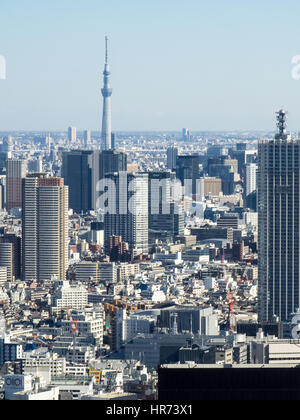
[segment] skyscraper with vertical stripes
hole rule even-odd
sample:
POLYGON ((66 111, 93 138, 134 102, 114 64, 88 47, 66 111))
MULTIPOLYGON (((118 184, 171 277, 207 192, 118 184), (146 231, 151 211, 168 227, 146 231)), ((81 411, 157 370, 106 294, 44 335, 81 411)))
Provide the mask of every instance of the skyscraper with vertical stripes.
POLYGON ((300 305, 299 299, 300 267, 300 227, 299 223, 300 205, 300 192, 299 188, 300 176, 300 140, 292 138, 286 131, 286 111, 280 110, 277 115, 278 132, 273 140, 263 140, 259 142, 258 151, 258 169, 257 178, 259 223, 258 230, 259 266, 258 314, 261 321, 271 321, 275 318, 285 321, 289 319, 291 313, 295 312, 300 305))
POLYGON ((106 43, 106 47, 105 66, 103 76, 104 74, 104 86, 102 90, 103 102, 103 109, 102 130, 102 134, 101 138, 102 142, 102 150, 112 150, 112 144, 111 121, 111 101, 112 91, 110 83, 110 68, 108 62, 108 37, 105 38, 106 43))
POLYGON ((22 258, 23 280, 28 281, 36 280, 41 282, 51 280, 55 278, 58 280, 65 280, 66 271, 68 266, 68 187, 64 185, 64 180, 61 178, 53 178, 43 174, 37 175, 28 175, 23 181, 22 238, 22 258))

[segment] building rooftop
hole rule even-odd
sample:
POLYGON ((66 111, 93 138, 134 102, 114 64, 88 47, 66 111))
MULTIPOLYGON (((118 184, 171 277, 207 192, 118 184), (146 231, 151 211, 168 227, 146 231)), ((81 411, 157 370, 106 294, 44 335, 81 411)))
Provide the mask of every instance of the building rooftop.
POLYGON ((240 365, 236 364, 232 365, 214 364, 198 364, 191 362, 184 364, 168 364, 160 365, 160 369, 224 369, 228 368, 239 369, 283 369, 300 368, 300 365, 284 364, 242 364, 240 365))

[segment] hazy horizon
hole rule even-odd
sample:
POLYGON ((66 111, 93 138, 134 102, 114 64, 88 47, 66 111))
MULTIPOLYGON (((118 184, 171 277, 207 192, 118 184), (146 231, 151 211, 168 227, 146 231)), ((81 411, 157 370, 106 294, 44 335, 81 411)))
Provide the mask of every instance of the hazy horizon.
MULTIPOLYGON (((272 130, 195 130, 191 132, 192 136, 210 133, 213 134, 263 134, 275 134, 278 130, 274 129, 272 130)), ((114 130, 113 132, 116 134, 166 134, 173 134, 181 136, 182 134, 182 130, 114 130)), ((43 130, 36 130, 32 129, 26 130, 16 130, 12 129, 10 130, 6 130, 0 131, 0 135, 5 134, 13 133, 22 134, 28 133, 35 134, 48 134, 61 133, 68 134, 68 130, 66 129, 59 130, 55 129, 43 130)), ((94 130, 90 130, 91 134, 97 135, 101 138, 101 130, 94 130)), ((77 127, 77 133, 83 134, 86 129, 78 129, 77 127)), ((298 133, 297 129, 296 131, 286 130, 293 134, 298 133)))

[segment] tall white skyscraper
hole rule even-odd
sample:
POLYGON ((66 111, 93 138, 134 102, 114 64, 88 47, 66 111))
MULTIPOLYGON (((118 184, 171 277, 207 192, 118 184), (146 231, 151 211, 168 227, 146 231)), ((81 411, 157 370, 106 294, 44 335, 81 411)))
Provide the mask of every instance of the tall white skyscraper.
POLYGON ((76 127, 69 127, 68 130, 68 139, 70 143, 72 143, 76 142, 77 138, 77 131, 76 127))
POLYGON ((84 133, 84 145, 86 146, 90 145, 91 141, 91 131, 89 130, 85 130, 84 133))
POLYGON ((108 37, 105 38, 106 44, 106 48, 105 67, 103 75, 104 75, 104 86, 102 90, 103 100, 103 108, 102 131, 102 137, 101 135, 102 143, 102 150, 112 150, 112 140, 111 109, 111 101, 112 91, 110 83, 110 68, 108 62, 108 37))
POLYGON ((55 277, 59 280, 64 280, 68 264, 68 187, 64 185, 64 180, 61 178, 52 178, 46 175, 28 175, 23 181, 23 200, 22 223, 22 252, 23 280, 28 281, 34 280, 41 281, 50 280, 55 277))
POLYGON ((245 190, 246 196, 247 196, 256 190, 256 186, 257 170, 257 165, 253 163, 246 165, 246 192, 245 190))

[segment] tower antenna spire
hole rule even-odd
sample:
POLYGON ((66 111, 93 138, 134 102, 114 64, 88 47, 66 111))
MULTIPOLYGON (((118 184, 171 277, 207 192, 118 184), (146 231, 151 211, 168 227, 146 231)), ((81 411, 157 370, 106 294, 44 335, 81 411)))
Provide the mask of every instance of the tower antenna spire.
POLYGON ((105 48, 106 52, 105 57, 105 64, 108 64, 108 43, 109 39, 107 35, 105 38, 105 48))

